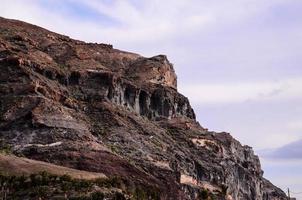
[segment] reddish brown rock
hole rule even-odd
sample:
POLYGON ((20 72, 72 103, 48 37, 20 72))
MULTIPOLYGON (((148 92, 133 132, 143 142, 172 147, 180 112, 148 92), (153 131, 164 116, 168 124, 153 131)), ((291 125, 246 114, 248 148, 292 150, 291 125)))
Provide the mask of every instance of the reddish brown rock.
POLYGON ((177 92, 176 76, 172 65, 165 56, 161 55, 149 58, 115 49, 111 45, 86 43, 69 38, 23 22, 0 18, 0 149, 9 147, 14 154, 67 167, 93 172, 103 173, 108 177, 117 176, 126 180, 121 190, 125 197, 129 197, 128 193, 141 191, 139 199, 203 199, 207 195, 217 199, 227 198, 252 200, 286 199, 285 194, 262 177, 262 172, 259 160, 250 147, 243 146, 229 134, 210 132, 200 126, 187 98, 177 92))

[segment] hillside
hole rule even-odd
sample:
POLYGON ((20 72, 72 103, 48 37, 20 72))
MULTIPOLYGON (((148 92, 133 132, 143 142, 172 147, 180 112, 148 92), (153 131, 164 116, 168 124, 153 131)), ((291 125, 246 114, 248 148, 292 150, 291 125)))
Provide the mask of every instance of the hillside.
MULTIPOLYGON (((254 154, 251 147, 243 146, 228 133, 212 133, 198 124, 188 99, 177 91, 177 78, 172 65, 164 54, 148 58, 136 54, 114 49, 112 45, 83 42, 19 21, 0 18, 0 148, 7 153, 29 159, 36 165, 47 162, 57 166, 78 170, 103 174, 109 179, 116 178, 122 182, 111 187, 117 188, 121 199, 205 199, 286 200, 286 195, 264 178, 258 157, 254 154)), ((90 196, 91 190, 79 194, 71 190, 67 197, 82 198, 90 196)), ((105 194, 110 200, 118 197, 105 194)), ((47 195, 47 199, 56 199, 47 195)))

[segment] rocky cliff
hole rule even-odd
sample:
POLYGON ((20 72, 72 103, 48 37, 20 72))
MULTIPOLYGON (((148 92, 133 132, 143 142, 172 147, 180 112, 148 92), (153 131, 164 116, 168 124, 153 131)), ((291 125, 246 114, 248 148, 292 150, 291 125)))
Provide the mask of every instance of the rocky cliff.
MULTIPOLYGON (((79 193, 80 189, 65 189, 54 180, 49 188, 46 183, 30 186, 39 188, 43 186, 45 193, 28 193, 29 187, 25 190, 12 188, 5 193, 6 197, 25 199, 34 199, 38 197, 53 199, 60 197, 73 199, 88 198, 94 192, 98 192, 100 199, 217 199, 250 200, 282 200, 287 198, 282 191, 263 178, 259 160, 250 147, 242 145, 229 134, 211 132, 200 126, 187 98, 177 91, 176 75, 172 65, 164 54, 148 58, 135 54, 115 49, 111 45, 81 42, 23 22, 0 18, 0 147, 7 156, 12 154, 29 159, 36 165, 41 162, 73 170, 80 170, 90 173, 101 173, 109 180, 116 178, 120 184, 90 182, 84 192, 79 193), (110 195, 114 190, 117 195, 110 195)), ((8 175, 3 175, 0 184, 7 186, 8 175)), ((9 160, 16 167, 13 163, 19 157, 9 160)), ((0 196, 4 194, 2 189, 0 196)))

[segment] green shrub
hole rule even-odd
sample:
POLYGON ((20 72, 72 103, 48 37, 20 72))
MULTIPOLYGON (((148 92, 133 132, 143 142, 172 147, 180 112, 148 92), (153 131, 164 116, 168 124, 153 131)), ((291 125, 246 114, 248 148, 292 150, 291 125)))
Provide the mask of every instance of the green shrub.
POLYGON ((126 199, 123 194, 122 194, 118 192, 116 192, 114 196, 113 200, 126 200, 126 199))
POLYGON ((0 140, 0 153, 7 154, 11 154, 13 151, 12 146, 11 146, 2 140, 0 140))
POLYGON ((124 181, 119 177, 113 177, 106 179, 102 178, 96 179, 94 182, 100 187, 107 187, 107 188, 111 187, 115 187, 120 188, 124 181))
POLYGON ((61 175, 61 180, 64 181, 70 182, 72 179, 73 178, 69 175, 65 174, 62 176, 61 175))
POLYGON ((95 192, 91 194, 91 199, 94 200, 103 200, 105 197, 103 193, 98 191, 99 192, 95 192))
POLYGON ((48 192, 48 189, 50 189, 46 186, 38 186, 40 187, 36 187, 35 191, 38 197, 46 197, 48 192))
POLYGON ((207 200, 210 196, 209 191, 205 189, 201 189, 203 190, 199 193, 200 198, 203 200, 207 200))

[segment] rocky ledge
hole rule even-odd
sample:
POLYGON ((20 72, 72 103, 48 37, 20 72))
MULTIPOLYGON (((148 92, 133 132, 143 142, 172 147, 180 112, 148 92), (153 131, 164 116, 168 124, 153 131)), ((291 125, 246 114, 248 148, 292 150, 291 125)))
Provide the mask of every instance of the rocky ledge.
MULTIPOLYGON (((211 132, 200 126, 187 98, 177 92, 176 76, 172 65, 164 55, 147 58, 136 54, 118 50, 107 44, 86 43, 19 21, 0 18, 0 146, 2 151, 31 159, 69 168, 90 172, 100 173, 110 178, 117 177, 123 182, 114 186, 121 199, 206 199, 285 200, 287 195, 264 178, 258 157, 254 154, 251 147, 243 146, 229 134, 211 132)), ((65 192, 64 197, 88 198, 91 191, 78 193, 71 190, 65 192)), ((54 199, 53 190, 42 195, 48 199, 54 199)), ((12 187, 6 195, 13 197, 14 190, 12 187)), ((23 191, 20 192, 30 199, 30 195, 23 191)))

